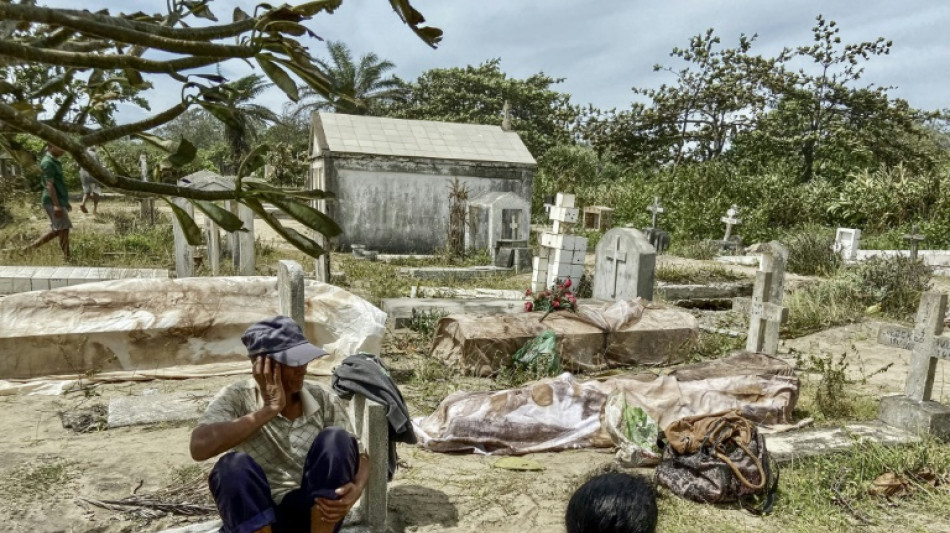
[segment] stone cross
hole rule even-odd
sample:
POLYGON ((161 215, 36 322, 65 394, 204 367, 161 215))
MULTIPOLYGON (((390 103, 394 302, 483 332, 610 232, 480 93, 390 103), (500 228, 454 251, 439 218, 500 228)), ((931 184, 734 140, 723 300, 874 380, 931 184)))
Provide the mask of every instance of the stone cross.
POLYGON ((507 131, 511 131, 511 107, 510 103, 506 100, 503 106, 503 120, 501 126, 503 130, 507 131))
POLYGON ((757 271, 752 300, 749 308, 750 324, 746 350, 775 356, 777 352, 781 323, 787 318, 787 308, 782 306, 784 294, 784 276, 788 253, 787 249, 779 243, 774 241, 765 245, 759 271, 757 271))
POLYGON ((726 216, 721 218, 721 221, 726 224, 726 228, 723 242, 728 242, 730 238, 733 226, 736 225, 741 224, 741 219, 736 218, 738 211, 738 206, 734 204, 727 210, 726 216))
POLYGON ((911 233, 903 235, 903 239, 909 242, 909 256, 912 261, 916 261, 918 256, 918 243, 926 239, 924 236, 919 234, 918 229, 918 225, 914 224, 911 233))
POLYGON ((879 332, 878 342, 882 344, 901 347, 912 351, 910 368, 905 387, 905 396, 916 401, 927 401, 931 399, 937 359, 950 360, 950 340, 940 336, 943 331, 945 314, 947 309, 947 295, 942 293, 927 292, 922 295, 913 329, 890 325, 882 325, 879 332))
POLYGON ((558 234, 563 233, 566 228, 578 222, 579 209, 575 207, 575 196, 571 194, 558 193, 556 199, 556 203, 550 210, 549 215, 549 219, 553 221, 553 233, 558 234))
MULTIPOLYGON (((389 427, 384 406, 358 394, 354 394, 349 409, 355 432, 360 437, 370 456, 370 475, 360 500, 362 522, 373 533, 384 533, 387 529, 388 434, 389 427)), ((278 262, 278 278, 279 312, 296 320, 306 335, 305 312, 305 287, 302 267, 297 261, 283 260, 278 262)))
POLYGON ((519 225, 516 219, 513 219, 511 223, 510 222, 509 227, 511 230, 511 236, 512 240, 518 240, 519 235, 518 231, 519 225))
POLYGON ((665 213, 665 209, 661 207, 659 201, 659 197, 655 197, 653 204, 646 210, 652 213, 652 229, 657 229, 657 219, 659 214, 665 213))
POLYGON ((618 277, 620 271, 621 265, 626 263, 626 252, 620 250, 621 244, 620 239, 617 239, 614 249, 606 254, 606 260, 612 262, 612 268, 614 272, 613 281, 611 289, 611 297, 616 298, 617 291, 618 277))

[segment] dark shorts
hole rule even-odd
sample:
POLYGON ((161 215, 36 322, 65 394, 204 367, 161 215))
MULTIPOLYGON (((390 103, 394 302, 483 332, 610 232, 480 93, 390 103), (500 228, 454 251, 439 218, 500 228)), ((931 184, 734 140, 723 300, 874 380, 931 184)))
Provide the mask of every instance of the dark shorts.
POLYGON ((69 218, 67 209, 64 209, 59 217, 55 216, 53 210, 54 206, 51 204, 43 204, 45 210, 51 222, 51 226, 53 231, 67 230, 73 227, 69 218))

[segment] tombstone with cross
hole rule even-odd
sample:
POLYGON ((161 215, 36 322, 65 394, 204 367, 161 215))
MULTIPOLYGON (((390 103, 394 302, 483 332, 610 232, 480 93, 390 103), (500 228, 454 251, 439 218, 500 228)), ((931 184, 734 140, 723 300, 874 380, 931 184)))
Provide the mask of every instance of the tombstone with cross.
POLYGON ((905 394, 881 398, 879 417, 886 424, 916 433, 930 433, 945 441, 950 439, 950 408, 931 400, 938 359, 950 360, 950 338, 942 336, 947 308, 947 294, 927 291, 922 295, 913 329, 890 325, 881 326, 878 337, 879 343, 911 350, 910 366, 905 386, 905 394))
POLYGON ((759 251, 763 254, 753 290, 753 295, 748 307, 748 313, 750 317, 750 324, 746 347, 748 351, 773 355, 777 353, 781 323, 787 319, 787 308, 782 306, 784 295, 784 277, 788 254, 787 248, 775 241, 760 246, 759 251))
POLYGON ((533 259, 532 291, 541 291, 551 287, 559 281, 570 279, 574 287, 578 286, 583 275, 587 249, 587 238, 579 236, 566 234, 566 230, 578 221, 579 209, 574 207, 575 195, 559 193, 556 198, 556 203, 550 210, 549 216, 553 223, 552 231, 541 233, 539 255, 533 259))
POLYGON ((860 244, 861 230, 849 228, 837 228, 836 232, 835 241, 833 247, 833 251, 839 254, 842 260, 847 261, 853 261, 857 259, 858 252, 860 244))
POLYGON ((732 235, 732 231, 735 226, 741 224, 741 219, 737 218, 739 211, 738 205, 733 204, 726 212, 726 216, 721 218, 721 220, 726 226, 725 233, 721 243, 724 249, 735 248, 741 245, 738 238, 732 235))
POLYGON ((912 261, 916 261, 918 257, 918 249, 919 243, 926 239, 924 236, 919 234, 918 225, 914 223, 911 233, 903 235, 903 239, 909 242, 909 256, 912 261))
POLYGON ((659 197, 655 197, 653 203, 646 210, 651 213, 651 227, 643 229, 647 239, 654 247, 658 253, 664 253, 669 247, 670 241, 670 237, 669 233, 663 230, 658 227, 658 216, 666 211, 660 204, 659 197))
POLYGON ((528 239, 530 217, 530 204, 515 193, 491 191, 481 194, 468 203, 468 218, 465 230, 466 247, 470 250, 488 250, 496 266, 506 268, 519 265, 513 264, 516 255, 523 257, 521 267, 526 268, 530 265, 530 252, 528 239))
POLYGON ((656 251, 641 231, 629 228, 613 228, 601 238, 596 248, 596 259, 593 286, 593 295, 595 299, 610 301, 630 300, 640 297, 652 301, 656 258, 656 251))

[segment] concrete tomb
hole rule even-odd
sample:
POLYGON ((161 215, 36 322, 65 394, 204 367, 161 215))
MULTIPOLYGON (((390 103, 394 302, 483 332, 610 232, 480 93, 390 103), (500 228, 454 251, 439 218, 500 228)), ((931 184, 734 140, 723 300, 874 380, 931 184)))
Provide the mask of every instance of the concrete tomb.
MULTIPOLYGON (((497 126, 396 119, 320 112, 311 115, 311 187, 333 193, 336 199, 332 202, 319 201, 317 208, 339 223, 343 231, 338 243, 345 250, 354 242, 384 253, 432 253, 446 245, 449 226, 449 186, 456 179, 468 189, 471 199, 487 193, 510 194, 523 200, 520 208, 530 205, 536 162, 516 132, 504 130, 497 126)), ((520 240, 526 240, 529 220, 523 210, 519 226, 520 240)), ((490 229, 499 239, 512 228, 500 222, 490 229)), ((499 217, 509 208, 499 206, 499 217)), ((492 250, 491 242, 485 242, 485 248, 492 250)))
POLYGON ((593 295, 595 299, 610 301, 631 300, 639 297, 649 300, 653 299, 656 252, 641 231, 628 228, 613 228, 601 238, 596 248, 596 258, 593 285, 593 295))
POLYGON ((489 250, 494 258, 500 241, 511 242, 527 242, 530 226, 530 204, 525 199, 511 192, 497 192, 492 191, 483 194, 469 201, 469 212, 465 235, 466 247, 472 250, 489 250))
POLYGON ((930 433, 945 441, 950 440, 950 408, 932 400, 933 385, 938 359, 950 360, 950 338, 942 337, 947 308, 947 294, 933 292, 927 292, 922 295, 913 329, 887 325, 881 327, 878 339, 879 343, 911 350, 911 359, 904 395, 886 396, 881 401, 879 415, 884 423, 915 433, 930 433))

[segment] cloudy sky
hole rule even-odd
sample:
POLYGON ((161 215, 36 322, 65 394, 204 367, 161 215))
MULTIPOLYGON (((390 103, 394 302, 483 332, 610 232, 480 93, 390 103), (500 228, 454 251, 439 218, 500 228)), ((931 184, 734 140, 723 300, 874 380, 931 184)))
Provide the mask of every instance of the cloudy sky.
MULTIPOLYGON (((634 98, 630 87, 653 87, 671 80, 668 74, 652 72, 653 64, 677 65, 668 56, 674 46, 686 47, 690 37, 713 27, 728 47, 735 44, 740 34, 759 34, 754 50, 764 55, 776 54, 782 47, 809 44, 815 18, 819 13, 838 22, 844 43, 872 40, 880 36, 893 40, 892 54, 867 62, 864 83, 896 87, 891 94, 908 100, 912 106, 928 110, 950 107, 950 3, 946 0, 896 1, 892 0, 662 0, 416 0, 412 3, 425 15, 429 23, 445 30, 443 43, 436 51, 423 44, 394 14, 385 0, 347 0, 335 14, 319 16, 310 27, 323 38, 345 41, 357 56, 371 51, 397 64, 396 74, 410 81, 429 68, 474 65, 496 56, 507 74, 521 78, 539 72, 565 79, 558 89, 571 94, 576 104, 591 103, 601 108, 626 107, 634 98)), ((153 12, 164 8, 162 0, 86 0, 84 7, 96 6, 153 12)), ((221 19, 228 19, 235 4, 250 12, 257 2, 238 0, 215 0, 212 5, 221 19)), ((157 110, 178 92, 158 88, 151 97, 157 110)), ((278 110, 286 98, 276 89, 265 94, 264 103, 278 110)), ((224 67, 225 74, 239 76, 251 72, 244 63, 231 63, 224 67)), ((313 55, 323 55, 322 43, 313 42, 313 55)), ((72 0, 50 0, 51 5, 76 5, 72 0)))

